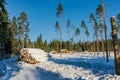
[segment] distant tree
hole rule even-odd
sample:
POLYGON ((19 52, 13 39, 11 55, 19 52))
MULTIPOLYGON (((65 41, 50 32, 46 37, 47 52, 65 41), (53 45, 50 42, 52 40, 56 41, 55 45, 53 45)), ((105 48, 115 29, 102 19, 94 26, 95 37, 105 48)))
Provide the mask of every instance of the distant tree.
POLYGON ((74 39, 72 36, 70 39, 71 49, 71 51, 73 51, 73 47, 74 39))
POLYGON ((71 48, 71 52, 73 49, 74 42, 75 32, 75 26, 73 25, 71 25, 71 35, 70 40, 71 48))
POLYGON ((99 29, 97 21, 95 21, 95 26, 94 26, 96 38, 96 46, 97 52, 97 56, 99 56, 99 46, 98 35, 98 31, 99 29))
POLYGON ((70 44, 71 46, 70 41, 66 41, 65 46, 67 47, 65 48, 69 50, 70 48, 70 44))
MULTIPOLYGON (((52 50, 56 50, 56 46, 57 42, 56 40, 52 40, 49 45, 50 49, 49 48, 50 52, 52 50)), ((58 43, 60 43, 59 41, 58 43)))
POLYGON ((36 43, 36 47, 39 48, 43 49, 43 43, 42 38, 42 34, 40 34, 37 39, 36 43))
POLYGON ((106 60, 108 63, 109 60, 108 51, 107 38, 107 31, 106 18, 106 14, 104 4, 104 0, 102 0, 103 12, 103 17, 104 27, 105 39, 105 43, 106 55, 106 60))
POLYGON ((83 52, 85 49, 85 40, 84 39, 86 26, 85 22, 82 20, 81 23, 82 30, 83 32, 82 31, 83 35, 83 44, 84 42, 83 47, 83 52))
POLYGON ((103 7, 101 4, 99 5, 98 6, 96 10, 96 15, 98 15, 100 22, 99 26, 100 28, 100 33, 102 42, 102 46, 103 58, 105 56, 104 51, 104 41, 103 34, 104 26, 102 24, 103 12, 104 12, 103 7))
MULTIPOLYGON (((70 36, 71 26, 71 22, 69 18, 67 21, 67 27, 68 31, 67 32, 69 40, 69 43, 70 43, 70 39, 71 35, 70 36)), ((69 49, 71 52, 71 44, 70 44, 69 45, 69 49)))
MULTIPOLYGON (((79 48, 80 47, 79 43, 80 45, 80 39, 79 41, 80 34, 80 29, 78 28, 76 28, 75 35, 75 36, 79 38, 77 39, 78 41, 77 43, 79 44, 76 44, 76 47, 79 48)), ((75 50, 76 50, 76 49, 75 48, 75 50)))
POLYGON ((57 43, 56 48, 57 46, 57 52, 59 48, 58 45, 58 35, 60 28, 59 30, 59 25, 58 21, 56 21, 55 28, 57 30, 55 30, 57 34, 57 43))
POLYGON ((19 37, 21 41, 21 48, 24 48, 25 46, 24 42, 25 44, 25 36, 26 28, 27 30, 29 25, 27 15, 25 12, 21 12, 20 16, 18 18, 18 28, 19 32, 18 30, 19 37))
POLYGON ((77 28, 76 27, 75 36, 79 36, 80 34, 80 30, 81 29, 77 28))
MULTIPOLYGON (((62 21, 63 11, 63 7, 61 2, 59 5, 58 3, 57 13, 56 14, 60 21, 60 51, 62 48, 62 21)), ((61 58, 61 53, 60 56, 61 58)))
POLYGON ((28 46, 28 42, 30 39, 30 35, 29 34, 30 30, 28 26, 29 26, 29 24, 28 22, 26 26, 25 24, 24 36, 25 34, 24 44, 25 42, 24 47, 27 48, 28 46))
POLYGON ((47 40, 45 40, 43 44, 43 47, 44 51, 48 52, 48 47, 47 40))
POLYGON ((86 30, 85 33, 87 37, 87 41, 88 43, 88 38, 90 34, 87 27, 86 26, 86 30))
POLYGON ((87 49, 88 47, 88 43, 89 45, 88 38, 90 34, 88 30, 88 27, 86 27, 86 31, 85 32, 87 39, 87 49))
POLYGON ((13 31, 11 32, 13 33, 15 38, 17 38, 17 28, 18 28, 17 24, 17 20, 15 16, 14 16, 11 23, 13 31))
POLYGON ((78 41, 79 41, 80 29, 78 28, 76 28, 75 32, 75 36, 78 37, 78 41))
POLYGON ((28 39, 27 46, 29 48, 33 48, 33 44, 30 39, 28 39))
POLYGON ((92 29, 93 41, 93 47, 92 51, 95 52, 95 46, 94 35, 94 31, 95 21, 96 21, 93 13, 91 13, 90 16, 90 23, 92 23, 92 29))

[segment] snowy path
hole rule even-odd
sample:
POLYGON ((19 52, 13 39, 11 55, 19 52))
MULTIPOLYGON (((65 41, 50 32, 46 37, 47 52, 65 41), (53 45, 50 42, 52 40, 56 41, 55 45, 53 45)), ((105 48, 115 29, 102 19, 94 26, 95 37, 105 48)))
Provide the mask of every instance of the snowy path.
POLYGON ((3 60, 3 64, 4 64, 6 69, 6 73, 5 74, 3 78, 2 76, 2 80, 7 80, 12 76, 16 75, 17 73, 20 69, 20 65, 18 65, 17 60, 16 62, 17 58, 11 58, 13 59, 9 59, 3 60), (13 74, 13 72, 14 72, 14 73, 13 74))
POLYGON ((6 70, 6 73, 4 77, 0 78, 0 80, 107 80, 107 78, 111 80, 115 80, 114 77, 114 62, 113 58, 110 58, 110 62, 107 63, 102 57, 95 57, 88 55, 77 54, 71 55, 62 55, 62 58, 59 58, 59 54, 55 55, 52 55, 52 57, 49 57, 49 60, 38 63, 34 65, 29 64, 22 62, 18 62, 17 63, 16 58, 5 60, 3 62, 4 65, 3 66, 4 70, 6 70))

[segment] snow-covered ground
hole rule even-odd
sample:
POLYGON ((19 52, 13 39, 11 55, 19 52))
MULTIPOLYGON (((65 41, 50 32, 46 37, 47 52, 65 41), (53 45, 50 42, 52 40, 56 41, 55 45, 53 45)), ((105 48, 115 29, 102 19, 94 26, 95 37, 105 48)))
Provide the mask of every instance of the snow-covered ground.
MULTIPOLYGON (((48 61, 42 61, 36 64, 32 65, 33 64, 28 64, 24 62, 17 62, 17 57, 9 59, 4 60, 0 62, 0 80, 116 80, 115 77, 116 79, 115 73, 114 62, 113 53, 110 53, 113 55, 109 58, 109 62, 106 62, 105 58, 101 57, 103 56, 101 55, 98 57, 93 55, 93 53, 74 53, 72 54, 62 54, 62 56, 60 59, 60 54, 48 54, 48 61)), ((120 80, 119 76, 118 79, 117 80, 120 80)))

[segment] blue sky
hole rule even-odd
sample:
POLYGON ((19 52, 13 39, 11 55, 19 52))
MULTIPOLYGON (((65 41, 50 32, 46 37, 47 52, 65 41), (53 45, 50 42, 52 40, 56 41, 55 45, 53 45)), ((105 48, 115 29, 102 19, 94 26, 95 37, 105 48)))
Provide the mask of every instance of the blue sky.
MULTIPOLYGON (((9 18, 13 19, 11 18, 14 16, 18 17, 22 11, 26 12, 30 26, 30 37, 32 41, 35 41, 37 37, 41 34, 42 34, 43 40, 47 40, 49 42, 53 39, 57 38, 56 37, 55 27, 55 23, 57 19, 56 14, 56 10, 59 3, 61 2, 63 5, 64 10, 63 11, 62 29, 63 30, 62 35, 62 39, 66 41, 67 40, 68 40, 66 25, 67 19, 70 18, 72 24, 76 27, 80 27, 81 20, 83 20, 85 21, 88 28, 91 34, 91 24, 87 22, 89 22, 89 16, 91 12, 95 13, 95 11, 98 5, 99 4, 103 1, 101 0, 7 0, 7 4, 6 8, 7 8, 9 14, 9 18)), ((110 21, 110 16, 116 16, 120 11, 120 0, 105 0, 105 6, 107 17, 107 25, 108 29, 107 33, 110 34, 111 30, 110 21)), ((92 40, 92 35, 90 35, 89 40, 92 40)), ((81 35, 82 37, 82 32, 81 35)))

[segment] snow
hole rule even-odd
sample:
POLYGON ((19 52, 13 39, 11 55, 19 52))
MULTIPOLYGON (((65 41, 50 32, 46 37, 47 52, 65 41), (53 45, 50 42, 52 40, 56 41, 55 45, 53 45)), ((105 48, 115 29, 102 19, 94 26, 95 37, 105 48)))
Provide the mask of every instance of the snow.
MULTIPOLYGON (((91 53, 87 52, 86 54, 79 52, 75 52, 72 54, 62 54, 62 56, 60 59, 60 54, 50 54, 46 57, 48 57, 48 60, 44 61, 40 61, 39 63, 35 64, 34 65, 23 62, 17 62, 17 57, 9 59, 6 59, 0 62, 0 80, 120 80, 120 76, 116 76, 115 73, 114 60, 113 55, 110 57, 109 62, 106 62, 105 58, 102 57, 102 53, 101 52, 99 57, 95 56, 93 56, 93 53, 91 53)), ((31 49, 30 53, 36 53, 36 56, 42 53, 48 54, 43 51, 44 50, 35 49, 31 49), (37 53, 40 52, 39 54, 37 53)), ((113 54, 112 51, 111 54, 113 54)))
POLYGON ((24 48, 27 49, 29 54, 31 54, 31 56, 35 58, 38 62, 40 61, 44 61, 48 60, 48 54, 42 50, 41 49, 33 48, 24 48))

